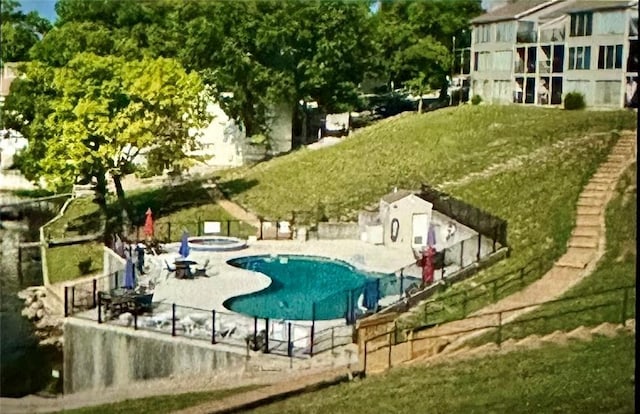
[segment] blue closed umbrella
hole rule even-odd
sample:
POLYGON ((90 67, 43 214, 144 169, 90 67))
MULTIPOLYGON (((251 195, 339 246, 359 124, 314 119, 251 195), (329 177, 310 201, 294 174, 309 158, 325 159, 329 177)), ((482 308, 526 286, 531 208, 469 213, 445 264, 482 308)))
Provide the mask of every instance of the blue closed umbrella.
POLYGON ((189 254, 190 250, 188 243, 188 234, 185 230, 182 235, 180 248, 179 249, 179 253, 181 256, 186 258, 189 254))
POLYGON ((428 230, 427 241, 427 245, 431 247, 434 247, 436 244, 436 238, 435 229, 433 225, 430 225, 428 230))
POLYGON ((129 257, 128 257, 125 265, 125 269, 124 282, 123 288, 128 289, 133 289, 135 286, 135 277, 134 264, 131 258, 129 257))

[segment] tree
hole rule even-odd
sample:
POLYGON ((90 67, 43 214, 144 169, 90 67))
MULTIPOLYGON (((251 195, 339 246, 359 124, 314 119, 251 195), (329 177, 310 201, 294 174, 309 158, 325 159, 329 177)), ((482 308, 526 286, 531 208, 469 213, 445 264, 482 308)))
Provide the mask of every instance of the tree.
MULTIPOLYGON (((185 167, 186 151, 195 148, 195 131, 207 121, 204 110, 203 84, 196 73, 187 74, 178 61, 163 58, 128 61, 124 58, 111 56, 102 57, 87 52, 78 55, 64 67, 55 70, 52 86, 56 94, 43 127, 47 136, 45 148, 40 159, 29 158, 33 169, 55 186, 69 185, 78 177, 95 181, 96 201, 105 215, 109 216, 106 201, 108 176, 113 179, 121 211, 130 216, 121 181, 123 175, 134 171, 133 160, 142 152, 146 152, 152 169, 166 168, 179 171, 185 167)), ((35 145, 33 151, 43 146, 35 145)))
POLYGON ((2 64, 5 62, 20 62, 28 60, 28 50, 44 35, 51 29, 51 23, 47 20, 39 16, 39 13, 33 11, 26 14, 18 10, 20 6, 19 2, 15 0, 1 0, 1 11, 0 15, 2 24, 1 28, 0 57, 2 64))
POLYGON ((381 56, 380 67, 390 83, 397 85, 419 86, 423 87, 427 85, 436 88, 445 86, 444 77, 449 73, 453 60, 453 36, 457 39, 456 49, 470 46, 470 40, 467 35, 470 19, 482 13, 481 0, 434 0, 428 1, 384 0, 376 17, 378 28, 378 42, 381 56))

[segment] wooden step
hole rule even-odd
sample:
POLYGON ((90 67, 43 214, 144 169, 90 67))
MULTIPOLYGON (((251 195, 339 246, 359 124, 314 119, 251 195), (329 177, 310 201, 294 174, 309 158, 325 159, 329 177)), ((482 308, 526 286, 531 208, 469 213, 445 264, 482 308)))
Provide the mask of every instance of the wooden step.
POLYGON ((599 216, 589 215, 578 215, 576 219, 576 226, 595 227, 600 227, 600 220, 599 216))
POLYGON ((594 184, 590 183, 586 185, 584 189, 586 191, 607 191, 609 188, 609 186, 604 184, 594 184))
POLYGON ((572 233, 572 236, 579 237, 599 237, 600 231, 600 229, 595 227, 575 227, 572 233))
POLYGON ((584 198, 580 197, 577 203, 578 208, 579 207, 595 207, 599 208, 603 206, 604 204, 604 198, 594 198, 596 197, 588 198, 584 198))
POLYGON ((600 214, 602 210, 600 207, 596 206, 584 206, 578 205, 577 210, 577 215, 598 215, 600 214))
POLYGON ((586 190, 586 189, 580 194, 580 198, 589 199, 595 199, 604 200, 606 196, 606 191, 600 190, 586 190))
POLYGON ((568 244, 569 247, 584 248, 598 248, 598 239, 595 237, 579 236, 575 236, 571 238, 568 244))

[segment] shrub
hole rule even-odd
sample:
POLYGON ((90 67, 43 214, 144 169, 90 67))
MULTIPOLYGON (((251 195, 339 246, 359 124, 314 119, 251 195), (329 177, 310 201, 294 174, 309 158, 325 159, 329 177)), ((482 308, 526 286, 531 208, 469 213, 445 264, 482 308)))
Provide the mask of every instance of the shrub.
POLYGON ((575 110, 584 109, 586 106, 584 95, 578 92, 570 92, 565 96, 564 103, 564 108, 567 110, 575 110))
POLYGON ((472 97, 471 102, 473 105, 477 105, 481 103, 482 102, 482 98, 478 95, 477 94, 472 97))

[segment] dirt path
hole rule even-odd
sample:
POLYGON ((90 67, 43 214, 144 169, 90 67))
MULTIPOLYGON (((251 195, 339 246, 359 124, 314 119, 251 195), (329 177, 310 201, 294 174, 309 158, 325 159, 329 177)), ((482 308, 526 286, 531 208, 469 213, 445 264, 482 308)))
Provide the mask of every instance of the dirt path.
POLYGON ((428 336, 452 334, 447 337, 446 342, 437 345, 438 352, 455 349, 473 337, 480 335, 488 330, 483 328, 497 324, 497 315, 483 315, 515 308, 529 306, 523 309, 503 313, 501 323, 508 323, 523 314, 535 310, 535 304, 555 299, 563 294, 595 269, 606 248, 605 210, 607 204, 612 197, 618 180, 628 166, 636 161, 635 132, 627 132, 619 140, 613 149, 606 162, 602 164, 581 193, 577 205, 576 226, 568 243, 568 250, 543 277, 522 290, 482 309, 471 315, 475 317, 448 323, 429 330, 428 336), (455 334, 459 332, 472 330, 469 334, 455 334))

